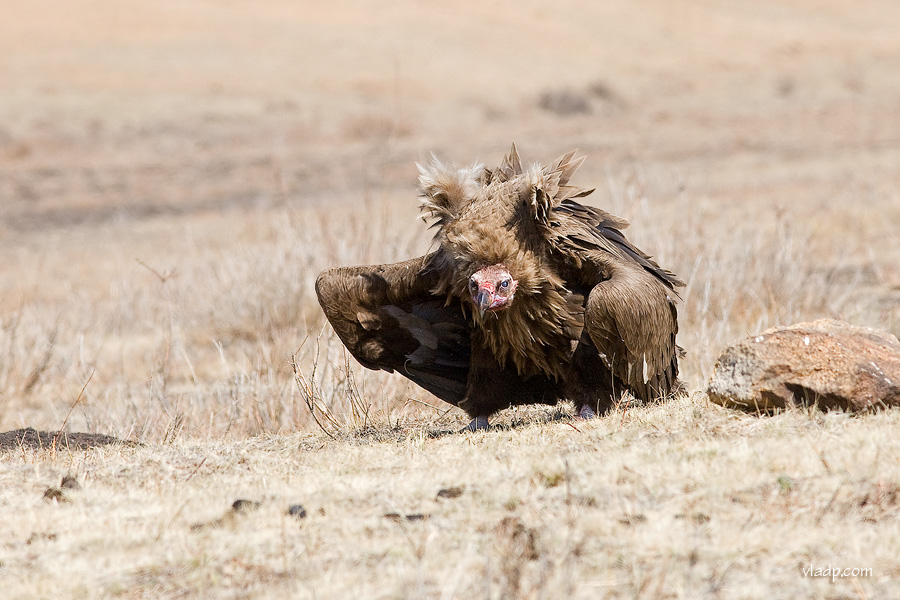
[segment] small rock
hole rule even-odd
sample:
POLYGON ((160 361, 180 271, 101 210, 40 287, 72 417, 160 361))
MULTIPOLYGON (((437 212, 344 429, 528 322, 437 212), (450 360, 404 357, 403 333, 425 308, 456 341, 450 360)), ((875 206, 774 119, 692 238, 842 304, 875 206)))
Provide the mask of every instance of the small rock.
POLYGON ((632 526, 642 524, 647 522, 647 518, 644 514, 638 513, 632 514, 626 514, 618 520, 620 524, 628 526, 632 526))
POLYGON ((60 489, 51 487, 46 490, 43 495, 43 499, 49 502, 56 502, 60 503, 64 502, 68 502, 68 498, 65 495, 60 489))
POLYGON ((26 541, 26 544, 29 545, 42 541, 52 541, 57 539, 57 533, 43 533, 33 532, 26 541))
POLYGON ((61 485, 60 484, 61 489, 66 489, 76 491, 83 489, 75 477, 70 475, 67 475, 62 478, 61 485))
POLYGON ((437 494, 437 498, 441 498, 450 499, 456 498, 462 495, 465 490, 465 486, 455 486, 441 489, 437 494))
POLYGON ((823 410, 834 409, 861 411, 877 407, 900 406, 900 340, 888 333, 835 320, 823 319, 817 321, 770 329, 731 346, 720 355, 707 388, 710 401, 724 406, 754 411, 770 411, 791 406, 816 406, 823 410))
POLYGON ((395 521, 400 521, 405 520, 410 522, 427 520, 430 516, 426 514, 416 513, 403 515, 395 512, 385 513, 382 517, 395 521))
POLYGON ((412 514, 407 514, 405 517, 407 521, 420 521, 427 520, 430 516, 425 514, 419 513, 414 513, 412 514))
POLYGON ((304 507, 300 504, 294 504, 289 507, 288 511, 288 515, 301 519, 307 517, 307 512, 304 507))
POLYGON ((247 513, 257 509, 260 505, 261 502, 244 499, 239 499, 234 501, 231 508, 234 513, 247 513))

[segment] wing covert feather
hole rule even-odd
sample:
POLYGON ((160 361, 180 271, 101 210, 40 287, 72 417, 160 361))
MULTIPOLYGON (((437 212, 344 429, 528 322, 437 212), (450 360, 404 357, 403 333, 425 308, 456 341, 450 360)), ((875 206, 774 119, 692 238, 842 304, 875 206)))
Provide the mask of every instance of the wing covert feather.
POLYGON ((641 400, 650 400, 672 392, 677 385, 679 349, 675 341, 677 330, 676 288, 684 285, 675 274, 661 267, 649 256, 629 242, 621 231, 629 226, 626 221, 601 210, 567 199, 554 209, 553 222, 554 237, 551 243, 555 250, 559 268, 569 288, 583 290, 588 296, 584 313, 585 328, 607 367, 641 400))

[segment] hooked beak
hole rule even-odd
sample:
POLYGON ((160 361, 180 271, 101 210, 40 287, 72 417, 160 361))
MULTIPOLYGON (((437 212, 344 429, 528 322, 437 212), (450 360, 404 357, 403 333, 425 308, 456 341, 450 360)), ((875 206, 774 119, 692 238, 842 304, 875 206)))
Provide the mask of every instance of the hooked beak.
POLYGON ((480 289, 474 299, 474 302, 479 311, 480 317, 483 318, 484 312, 490 308, 493 302, 493 296, 490 291, 484 289, 480 289))

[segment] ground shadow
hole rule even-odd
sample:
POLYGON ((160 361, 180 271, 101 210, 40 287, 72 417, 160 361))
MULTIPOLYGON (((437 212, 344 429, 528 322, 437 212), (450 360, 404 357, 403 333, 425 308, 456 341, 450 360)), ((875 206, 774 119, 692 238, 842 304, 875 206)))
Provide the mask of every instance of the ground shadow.
MULTIPOLYGON (((524 414, 501 415, 486 431, 509 431, 539 424, 546 424, 562 422, 570 422, 575 419, 569 410, 562 407, 558 407, 549 411, 539 410, 528 411, 524 414)), ((462 435, 470 432, 461 428, 459 429, 436 429, 427 431, 427 437, 433 439, 453 435, 462 435)))
POLYGON ((74 433, 38 431, 29 427, 0 433, 0 451, 16 450, 21 448, 30 449, 59 449, 84 450, 114 444, 133 444, 112 436, 93 433, 74 433))

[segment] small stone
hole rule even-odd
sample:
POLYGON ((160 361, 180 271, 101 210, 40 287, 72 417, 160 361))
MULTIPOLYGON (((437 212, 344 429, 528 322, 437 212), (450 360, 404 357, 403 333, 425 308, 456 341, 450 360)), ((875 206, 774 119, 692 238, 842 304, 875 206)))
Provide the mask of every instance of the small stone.
POLYGON ((407 514, 404 518, 408 521, 422 521, 428 519, 429 515, 418 513, 411 514, 407 514))
POLYGON ((235 513, 247 513, 257 509, 260 505, 260 502, 244 499, 238 499, 233 502, 232 507, 232 511, 235 513))
POLYGON ((43 495, 43 500, 50 502, 56 502, 60 503, 64 502, 68 502, 68 500, 64 493, 60 489, 51 487, 46 490, 43 495))
POLYGON ((465 490, 465 486, 455 486, 441 489, 437 494, 437 498, 441 498, 450 499, 456 498, 462 495, 465 490))
POLYGON ((52 541, 57 539, 57 533, 43 533, 33 532, 26 541, 26 544, 29 545, 39 542, 44 541, 52 541))
POLYGON ((76 491, 83 489, 75 477, 70 475, 67 475, 62 478, 61 485, 60 484, 61 489, 66 489, 76 491))
POLYGON ((647 522, 647 517, 643 514, 637 513, 632 514, 627 514, 618 520, 623 525, 630 526, 639 525, 647 522))
POLYGON ((412 522, 419 521, 427 520, 430 516, 426 514, 417 513, 409 514, 404 515, 399 513, 393 512, 388 513, 384 513, 383 517, 397 522, 404 520, 412 522))

